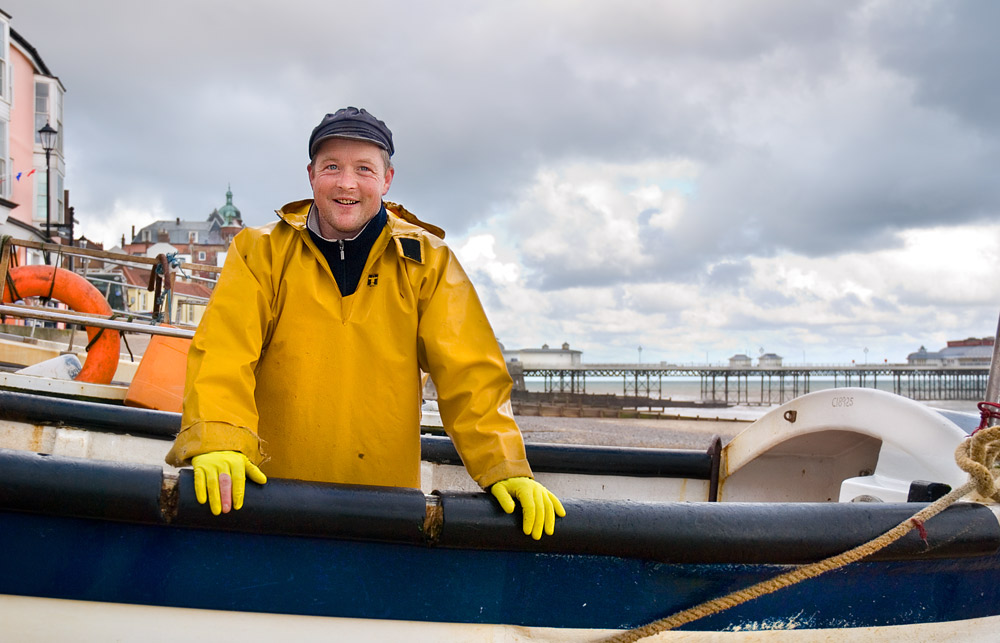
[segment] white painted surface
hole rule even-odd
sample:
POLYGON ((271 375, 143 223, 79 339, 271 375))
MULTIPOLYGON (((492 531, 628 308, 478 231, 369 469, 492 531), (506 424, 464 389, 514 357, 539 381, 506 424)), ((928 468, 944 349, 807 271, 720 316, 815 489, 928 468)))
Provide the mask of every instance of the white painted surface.
POLYGON ((106 461, 144 464, 158 466, 170 471, 177 470, 165 463, 164 459, 171 445, 170 441, 61 427, 47 426, 0 420, 0 448, 29 451, 46 454, 106 461))
MULTIPOLYGON (((578 474, 535 472, 535 478, 559 498, 669 502, 673 501, 704 502, 708 500, 709 482, 705 480, 669 478, 615 476, 601 476, 578 474)), ((462 466, 433 464, 425 461, 421 466, 421 487, 425 494, 434 491, 481 491, 462 466)))
POLYGON ((50 394, 84 400, 119 402, 124 399, 128 387, 117 385, 104 385, 18 373, 0 371, 0 388, 17 392, 50 394))
MULTIPOLYGON (((358 641, 369 643, 395 642, 420 643, 543 643, 597 642, 615 634, 619 630, 571 629, 317 617, 144 606, 0 595, 0 639, 25 643, 68 641, 92 643, 140 641, 144 643, 174 643, 183 638, 246 643, 358 641)), ((941 641, 995 641, 1000 630, 1000 616, 952 622, 902 626, 841 629, 802 629, 795 621, 763 623, 756 630, 736 632, 664 632, 642 640, 647 643, 690 642, 750 643, 759 641, 801 643, 837 642, 934 643, 941 641)))

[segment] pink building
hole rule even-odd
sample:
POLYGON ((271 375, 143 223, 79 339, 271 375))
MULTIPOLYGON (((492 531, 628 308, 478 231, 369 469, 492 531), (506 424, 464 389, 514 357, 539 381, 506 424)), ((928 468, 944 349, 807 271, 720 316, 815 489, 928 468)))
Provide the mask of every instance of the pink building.
MULTIPOLYGON (((64 221, 64 190, 65 164, 63 153, 63 101, 65 90, 61 82, 48 68, 35 48, 11 27, 12 16, 0 10, 0 232, 21 239, 45 240, 46 216, 49 212, 53 238, 57 236, 57 229, 64 221), (49 173, 53 184, 51 191, 47 183, 46 156, 37 131, 47 124, 58 131, 56 146, 51 152, 49 173)), ((41 263, 40 253, 30 253, 22 261, 41 263)))

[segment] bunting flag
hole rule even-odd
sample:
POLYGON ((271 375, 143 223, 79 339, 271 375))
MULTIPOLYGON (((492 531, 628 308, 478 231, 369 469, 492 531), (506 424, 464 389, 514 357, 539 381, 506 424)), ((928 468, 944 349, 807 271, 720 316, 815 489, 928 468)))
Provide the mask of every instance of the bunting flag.
MULTIPOLYGON (((37 171, 33 168, 30 172, 29 171, 25 177, 25 178, 29 177, 37 171)), ((22 176, 23 172, 18 172, 15 177, 15 178, 18 182, 22 176)))
POLYGON ((19 181, 21 177, 22 173, 23 172, 18 172, 15 177, 16 180, 19 181))

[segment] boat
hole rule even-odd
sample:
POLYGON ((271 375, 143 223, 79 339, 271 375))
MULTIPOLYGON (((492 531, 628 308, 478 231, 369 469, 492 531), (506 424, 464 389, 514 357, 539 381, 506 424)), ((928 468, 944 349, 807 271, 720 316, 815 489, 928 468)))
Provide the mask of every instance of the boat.
POLYGON ((0 398, 0 615, 4 634, 16 640, 171 640, 196 633, 229 640, 517 641, 836 640, 987 640, 1000 626, 1000 508, 984 482, 974 485, 954 454, 991 435, 1000 407, 984 405, 983 416, 939 411, 903 397, 872 389, 844 388, 809 393, 772 410, 724 444, 717 438, 706 451, 526 444, 535 476, 562 499, 567 511, 553 534, 536 541, 520 534, 520 517, 503 513, 491 496, 476 488, 447 436, 423 434, 420 490, 270 479, 266 486, 248 485, 244 509, 217 517, 195 501, 191 469, 174 469, 162 461, 181 422, 176 412, 130 407, 96 391, 112 385, 53 384, 44 377, 25 375, 3 382, 0 398))

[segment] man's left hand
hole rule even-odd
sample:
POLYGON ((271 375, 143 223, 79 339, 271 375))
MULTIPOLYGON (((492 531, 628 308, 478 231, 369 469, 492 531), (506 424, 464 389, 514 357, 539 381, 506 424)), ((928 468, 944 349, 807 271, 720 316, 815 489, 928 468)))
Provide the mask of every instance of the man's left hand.
POLYGON ((491 487, 491 491, 507 514, 513 513, 515 506, 514 497, 521 503, 523 518, 522 528, 525 535, 529 535, 536 540, 541 539, 542 531, 551 536, 554 532, 555 516, 565 517, 566 513, 559 499, 541 484, 531 478, 523 477, 513 477, 496 483, 491 487))

